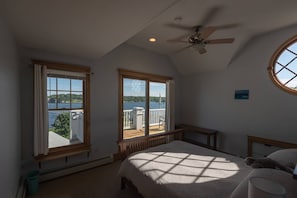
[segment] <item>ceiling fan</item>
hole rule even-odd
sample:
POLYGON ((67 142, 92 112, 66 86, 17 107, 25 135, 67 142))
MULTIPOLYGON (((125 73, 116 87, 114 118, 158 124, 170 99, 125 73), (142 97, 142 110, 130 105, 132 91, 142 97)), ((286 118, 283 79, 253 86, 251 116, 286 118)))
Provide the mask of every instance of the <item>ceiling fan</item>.
MULTIPOLYGON (((168 23, 167 26, 184 30, 189 30, 194 31, 193 33, 181 36, 177 38, 173 39, 167 40, 168 42, 181 43, 186 43, 189 45, 177 51, 178 52, 185 50, 185 49, 193 47, 194 48, 201 54, 203 54, 207 52, 205 46, 209 44, 228 44, 233 43, 235 39, 233 38, 212 39, 208 39, 209 36, 219 29, 231 28, 237 26, 237 24, 232 24, 220 26, 208 26, 200 25, 192 27, 174 23, 168 23), (187 40, 184 39, 187 38, 187 40)), ((214 7, 214 8, 210 10, 204 19, 202 24, 206 24, 218 11, 220 7, 214 7)))

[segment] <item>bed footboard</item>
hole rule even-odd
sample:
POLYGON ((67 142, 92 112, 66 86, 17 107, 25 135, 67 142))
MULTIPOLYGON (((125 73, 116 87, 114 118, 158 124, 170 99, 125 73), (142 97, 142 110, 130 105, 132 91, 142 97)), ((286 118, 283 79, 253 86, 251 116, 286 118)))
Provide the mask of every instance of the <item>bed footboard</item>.
POLYGON ((123 160, 124 159, 130 154, 134 152, 140 151, 151 147, 163 144, 168 143, 174 140, 182 140, 190 143, 195 144, 216 150, 216 140, 218 131, 194 126, 186 125, 178 125, 179 128, 173 131, 169 132, 163 133, 147 136, 124 140, 122 140, 118 142, 119 148, 119 155, 118 157, 123 160), (188 138, 184 135, 186 132, 195 133, 206 136, 207 138, 207 142, 206 144, 202 144, 194 140, 188 138), (213 143, 211 146, 211 137, 213 137, 213 143))

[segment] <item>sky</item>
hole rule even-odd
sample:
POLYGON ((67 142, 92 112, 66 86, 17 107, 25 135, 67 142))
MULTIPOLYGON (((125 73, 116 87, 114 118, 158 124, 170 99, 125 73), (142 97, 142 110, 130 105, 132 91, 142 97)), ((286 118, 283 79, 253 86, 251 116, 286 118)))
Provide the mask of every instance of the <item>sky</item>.
MULTIPOLYGON (((83 80, 76 79, 58 78, 52 77, 48 77, 47 80, 47 89, 50 90, 55 90, 57 89, 61 91, 61 90, 64 90, 63 94, 64 93, 69 93, 71 87, 71 91, 73 92, 78 91, 78 95, 80 91, 81 93, 83 89, 83 80), (58 82, 58 89, 56 86, 56 82, 58 82), (70 85, 71 83, 71 86, 70 85)), ((50 93, 49 94, 49 95, 56 94, 56 92, 54 91, 50 93)), ((63 92, 59 92, 61 93, 63 92)))
MULTIPOLYGON (((280 54, 280 56, 278 57, 276 65, 275 65, 275 72, 281 71, 276 76, 281 83, 283 83, 283 84, 287 82, 292 78, 296 76, 294 73, 296 73, 297 74, 297 58, 296 54, 297 54, 297 43, 295 43, 291 45, 287 49, 288 49, 294 52, 295 54, 294 54, 291 52, 287 50, 285 50, 280 54), (280 65, 287 65, 290 61, 292 61, 287 67, 288 69, 283 69, 283 70, 281 70, 284 67, 280 65), (287 70, 290 69, 291 71, 287 70), (294 73, 290 72, 293 71, 294 73)), ((297 78, 295 78, 286 85, 287 87, 297 87, 297 78)))
MULTIPOLYGON (((124 96, 145 96, 145 85, 146 81, 142 80, 140 80, 124 78, 124 96)), ((165 97, 166 97, 166 83, 164 83, 150 82, 150 96, 155 96, 160 97, 158 96, 165 97)))
MULTIPOLYGON (((58 94, 61 93, 65 94, 70 93, 70 83, 71 85, 71 91, 77 91, 82 92, 83 80, 61 78, 49 77, 47 79, 47 89, 50 90, 54 90, 52 91, 48 91, 48 95, 52 95, 56 94, 56 89, 60 90, 59 91, 58 94), (58 81, 58 88, 56 87, 57 83, 58 81)), ((147 81, 132 79, 124 78, 124 96, 145 96, 145 82, 147 81)), ((166 97, 166 83, 150 82, 149 87, 150 85, 150 96, 157 96, 166 97)))

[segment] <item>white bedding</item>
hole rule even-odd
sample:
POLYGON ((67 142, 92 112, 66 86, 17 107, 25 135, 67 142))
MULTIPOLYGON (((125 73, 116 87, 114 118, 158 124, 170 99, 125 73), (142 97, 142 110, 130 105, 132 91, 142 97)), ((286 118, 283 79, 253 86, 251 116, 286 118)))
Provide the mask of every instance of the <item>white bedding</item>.
POLYGON ((229 197, 238 184, 250 173, 251 168, 245 164, 243 159, 226 154, 201 147, 181 141, 173 141, 173 142, 148 149, 134 154, 124 160, 119 171, 120 175, 132 181, 142 195, 147 198, 154 197, 185 197, 189 198, 194 197, 229 197))

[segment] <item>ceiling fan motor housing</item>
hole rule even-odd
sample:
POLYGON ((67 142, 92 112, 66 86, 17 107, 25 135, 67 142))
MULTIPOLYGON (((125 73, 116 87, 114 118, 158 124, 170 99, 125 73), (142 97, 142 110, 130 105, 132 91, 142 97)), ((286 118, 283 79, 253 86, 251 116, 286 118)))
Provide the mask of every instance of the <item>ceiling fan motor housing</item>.
POLYGON ((204 39, 200 38, 200 34, 194 33, 196 34, 191 35, 188 39, 188 42, 192 44, 203 44, 204 39))

